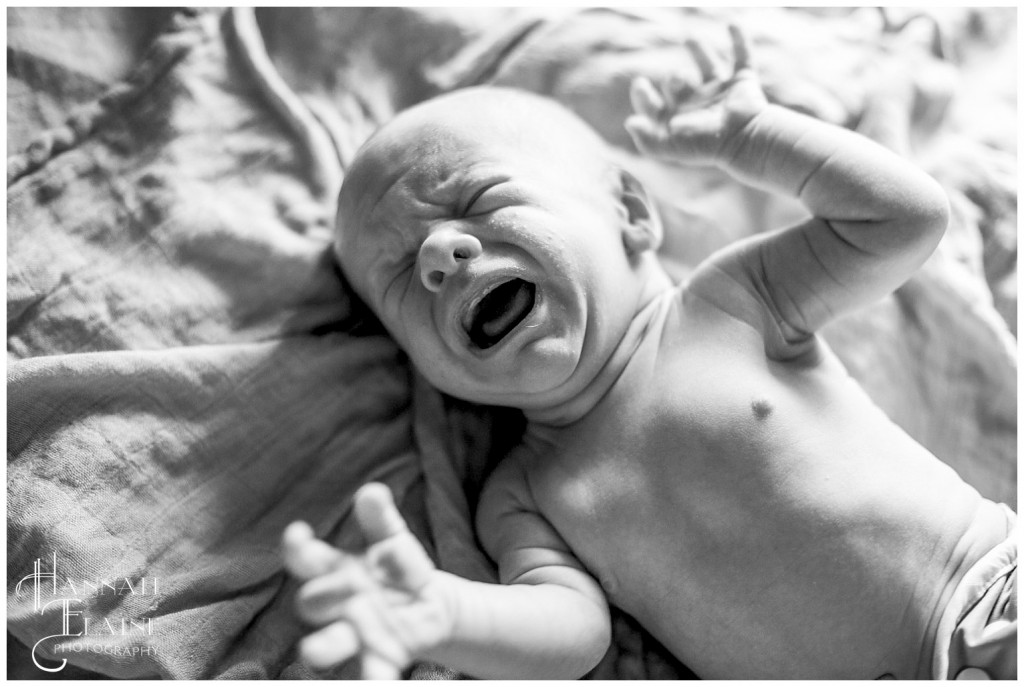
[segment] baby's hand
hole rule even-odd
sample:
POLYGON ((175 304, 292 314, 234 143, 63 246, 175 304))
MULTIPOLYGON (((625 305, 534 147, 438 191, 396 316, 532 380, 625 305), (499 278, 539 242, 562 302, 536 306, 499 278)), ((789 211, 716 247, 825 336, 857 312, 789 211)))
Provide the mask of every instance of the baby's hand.
POLYGON ((633 81, 630 95, 635 114, 626 120, 625 125, 639 150, 647 155, 689 164, 714 164, 727 158, 731 140, 768 104, 751 64, 749 47, 745 37, 738 27, 731 25, 729 29, 732 38, 735 62, 732 75, 724 79, 717 76, 715 65, 699 43, 689 40, 688 45, 700 71, 702 83, 696 86, 672 78, 659 89, 647 78, 639 77, 633 81))
POLYGON ((298 592, 296 605, 299 616, 305 621, 320 628, 301 641, 300 653, 304 661, 318 670, 331 667, 357 654, 361 656, 363 679, 397 679, 401 670, 424 651, 442 643, 450 634, 452 622, 450 606, 436 584, 437 570, 398 512, 389 490, 382 484, 367 484, 354 497, 355 514, 368 543, 367 551, 357 555, 340 551, 315 538, 312 529, 304 523, 294 523, 285 530, 283 537, 285 565, 290 572, 305 583, 298 592))

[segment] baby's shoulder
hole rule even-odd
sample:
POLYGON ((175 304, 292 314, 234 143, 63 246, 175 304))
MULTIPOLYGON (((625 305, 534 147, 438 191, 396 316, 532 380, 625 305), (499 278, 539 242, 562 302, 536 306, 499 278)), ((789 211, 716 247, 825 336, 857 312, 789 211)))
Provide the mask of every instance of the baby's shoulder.
POLYGON ((752 268, 752 254, 756 248, 755 242, 747 240, 736 242, 714 253, 699 264, 686 282, 681 286, 678 303, 692 308, 702 306, 708 310, 715 310, 742 320, 760 323, 764 316, 766 304, 759 284, 756 270, 752 268))
POLYGON ((514 508, 532 507, 526 467, 523 460, 528 449, 524 446, 519 446, 513 450, 497 464, 485 481, 480 496, 478 510, 478 517, 489 512, 494 513, 514 508))
POLYGON ((713 337, 716 333, 728 333, 734 324, 741 323, 757 334, 761 345, 761 352, 776 361, 789 360, 802 356, 818 344, 815 335, 794 330, 782 317, 771 294, 771 287, 766 281, 760 252, 766 239, 760 234, 732 244, 707 257, 680 288, 677 304, 682 313, 702 323, 702 330, 713 337))
POLYGON ((527 559, 536 563, 537 552, 548 551, 568 552, 568 547, 542 514, 531 493, 526 466, 514 454, 503 459, 486 481, 476 512, 476 532, 485 551, 504 569, 509 561, 503 557, 510 553, 516 556, 525 555, 527 559))

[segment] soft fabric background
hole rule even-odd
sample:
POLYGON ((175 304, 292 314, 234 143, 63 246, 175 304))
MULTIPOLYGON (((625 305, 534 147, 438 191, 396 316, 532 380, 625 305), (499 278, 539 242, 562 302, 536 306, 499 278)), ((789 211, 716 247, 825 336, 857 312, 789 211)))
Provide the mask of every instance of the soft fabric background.
MULTIPOLYGON (((684 42, 691 38, 726 56, 726 22, 738 18, 751 33, 762 78, 773 100, 874 136, 916 160, 946 185, 955 220, 941 249, 920 274, 889 298, 830 327, 825 335, 855 376, 894 419, 992 499, 1016 503, 1016 211, 1015 10, 936 10, 923 19, 872 10, 649 10, 354 8, 243 11, 8 9, 8 640, 10 677, 77 677, 87 670, 118 677, 311 677, 295 660, 294 643, 303 631, 289 609, 294 586, 282 573, 277 547, 283 525, 301 517, 332 543, 359 546, 349 514, 351 492, 371 478, 391 485, 410 523, 442 567, 480 580, 494 573, 474 542, 470 513, 486 468, 519 432, 518 414, 474 407, 443 397, 423 383, 349 292, 326 251, 335 186, 357 145, 394 112, 445 90, 481 83, 512 85, 548 94, 571 106, 603 134, 656 193, 669 231, 664 258, 679 278, 711 250, 736 238, 799 217, 799 209, 710 174, 666 167, 635 158, 621 128, 631 76, 694 69, 684 42), (94 621, 153 617, 153 634, 96 632, 78 640, 84 648, 146 647, 146 654, 40 652, 47 665, 69 656, 72 666, 48 675, 33 667, 24 647, 61 630, 54 609, 38 615, 18 581, 54 554, 61 578, 159 580, 158 595, 81 594, 79 608, 94 621)), ((626 616, 616 616, 614 646, 593 677, 675 677, 689 674, 626 616)), ((443 668, 422 666, 416 676, 447 676, 443 668)), ((354 677, 354 664, 325 676, 354 677)))

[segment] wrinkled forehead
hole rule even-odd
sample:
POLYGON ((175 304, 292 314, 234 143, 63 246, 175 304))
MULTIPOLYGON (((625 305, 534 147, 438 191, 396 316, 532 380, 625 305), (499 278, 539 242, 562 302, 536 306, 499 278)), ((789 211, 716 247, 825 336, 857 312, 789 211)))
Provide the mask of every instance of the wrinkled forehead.
POLYGON ((498 88, 474 88, 448 94, 410 108, 382 127, 361 149, 347 175, 342 191, 342 200, 351 210, 371 203, 402 176, 415 181, 441 181, 484 154, 509 156, 517 153, 543 162, 557 160, 564 166, 603 154, 604 142, 588 125, 566 109, 550 100, 526 93, 498 88))
POLYGON ((596 161, 606 159, 604 145, 599 136, 578 118, 557 104, 532 95, 483 88, 464 91, 434 99, 403 112, 375 133, 359 152, 346 174, 339 199, 336 248, 340 254, 353 254, 362 234, 385 217, 396 218, 404 209, 420 202, 443 204, 455 202, 460 185, 466 177, 485 168, 505 167, 529 174, 551 174, 560 179, 575 177, 568 168, 597 169, 596 161))
POLYGON ((384 128, 362 149, 346 174, 339 199, 339 212, 350 221, 365 221, 381 202, 385 201, 401 182, 401 187, 415 190, 445 185, 456 172, 470 162, 474 149, 468 135, 444 123, 384 128))

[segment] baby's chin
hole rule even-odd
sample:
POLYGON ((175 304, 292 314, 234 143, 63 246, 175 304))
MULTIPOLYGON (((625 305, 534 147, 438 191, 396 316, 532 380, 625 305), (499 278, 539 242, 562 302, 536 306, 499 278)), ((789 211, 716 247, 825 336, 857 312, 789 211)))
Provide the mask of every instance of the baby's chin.
POLYGON ((457 389, 445 390, 450 394, 472 402, 528 409, 542 407, 564 401, 562 397, 571 394, 575 374, 579 368, 580 346, 574 342, 563 339, 545 338, 526 345, 519 351, 507 370, 498 372, 491 377, 476 380, 457 389))

